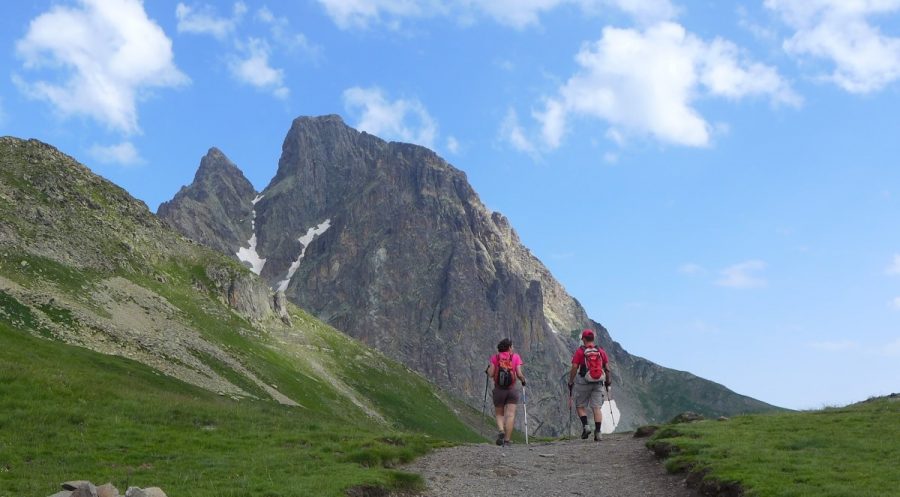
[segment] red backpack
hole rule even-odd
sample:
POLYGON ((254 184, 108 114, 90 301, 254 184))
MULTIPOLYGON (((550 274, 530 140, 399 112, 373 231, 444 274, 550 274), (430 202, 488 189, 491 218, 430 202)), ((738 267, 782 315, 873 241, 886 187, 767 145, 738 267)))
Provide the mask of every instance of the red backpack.
POLYGON ((498 365, 494 379, 497 386, 501 388, 509 388, 515 383, 515 374, 513 364, 513 353, 509 352, 497 353, 498 365))
POLYGON ((583 376, 586 381, 592 383, 600 382, 604 380, 604 364, 603 357, 600 350, 595 344, 591 346, 582 346, 584 357, 584 372, 583 376))

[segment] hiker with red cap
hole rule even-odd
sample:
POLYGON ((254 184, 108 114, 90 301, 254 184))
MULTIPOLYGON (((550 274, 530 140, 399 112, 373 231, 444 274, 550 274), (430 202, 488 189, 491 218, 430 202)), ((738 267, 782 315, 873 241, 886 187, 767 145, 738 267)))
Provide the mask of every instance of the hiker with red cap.
POLYGON ((601 441, 601 432, 603 396, 603 386, 608 390, 611 383, 610 378, 608 357, 605 351, 595 343, 595 334, 593 330, 585 329, 581 335, 582 344, 574 353, 568 381, 568 385, 570 396, 574 393, 576 410, 583 427, 581 438, 586 440, 592 431, 589 426, 586 407, 590 406, 593 413, 594 425, 594 441, 601 441))
MULTIPOLYGON (((519 401, 519 392, 514 388, 517 378, 524 388, 526 381, 522 367, 523 363, 521 357, 513 351, 511 339, 505 338, 497 344, 498 353, 491 356, 489 365, 486 370, 486 374, 494 380, 494 388, 492 392, 493 404, 495 409, 496 422, 499 430, 496 441, 496 445, 509 446, 514 425, 517 405, 519 401)), ((526 412, 526 428, 527 426, 527 410, 526 412)))

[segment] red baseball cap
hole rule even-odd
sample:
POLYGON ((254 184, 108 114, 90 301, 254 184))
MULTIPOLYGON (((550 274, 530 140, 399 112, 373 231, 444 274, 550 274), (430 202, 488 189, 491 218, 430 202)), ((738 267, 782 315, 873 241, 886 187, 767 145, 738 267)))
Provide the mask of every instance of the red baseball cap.
POLYGON ((589 329, 584 329, 581 335, 582 340, 583 339, 594 339, 595 335, 593 331, 589 329))

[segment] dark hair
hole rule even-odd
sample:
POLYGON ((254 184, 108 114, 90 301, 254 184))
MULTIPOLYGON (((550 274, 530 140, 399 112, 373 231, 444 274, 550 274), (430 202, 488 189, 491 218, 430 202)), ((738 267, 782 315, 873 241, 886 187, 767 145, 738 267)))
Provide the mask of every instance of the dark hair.
POLYGON ((504 338, 498 343, 497 348, 498 352, 505 352, 509 350, 512 345, 512 341, 508 338, 504 338))

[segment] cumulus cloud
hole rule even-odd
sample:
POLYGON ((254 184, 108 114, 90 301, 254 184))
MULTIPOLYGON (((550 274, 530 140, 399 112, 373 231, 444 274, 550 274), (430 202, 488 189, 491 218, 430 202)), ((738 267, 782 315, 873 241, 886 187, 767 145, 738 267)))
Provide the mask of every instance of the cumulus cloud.
POLYGON ((232 17, 221 17, 216 14, 212 7, 208 6, 193 7, 182 3, 177 4, 176 9, 177 29, 179 33, 207 34, 222 40, 231 35, 247 10, 246 5, 242 2, 234 3, 232 17))
POLYGON ((176 8, 179 32, 192 34, 212 36, 221 41, 229 44, 233 47, 225 57, 229 71, 236 80, 282 99, 289 98, 290 91, 285 82, 285 70, 272 63, 273 55, 277 50, 289 52, 300 51, 314 58, 318 57, 320 49, 310 42, 303 33, 293 31, 286 17, 276 15, 266 5, 260 8, 251 16, 251 20, 266 26, 268 32, 258 36, 244 37, 240 35, 241 27, 248 12, 247 6, 242 2, 237 2, 233 5, 231 16, 225 17, 218 15, 212 6, 204 5, 197 7, 179 3, 176 8))
POLYGON ((591 13, 610 8, 618 9, 632 16, 637 20, 644 23, 670 19, 676 15, 677 10, 669 0, 452 0, 448 1, 430 0, 318 0, 330 17, 341 29, 365 28, 375 24, 385 24, 396 28, 402 19, 429 18, 440 16, 451 16, 465 23, 470 23, 481 17, 486 17, 498 23, 518 29, 539 24, 541 15, 563 6, 580 7, 584 12, 591 13))
POLYGON ((344 91, 342 95, 345 107, 350 114, 359 116, 356 128, 384 138, 419 144, 432 149, 437 133, 437 125, 422 103, 415 99, 399 99, 391 101, 387 99, 382 90, 376 87, 370 88, 353 87, 344 91))
POLYGON ((537 147, 528 138, 524 130, 519 123, 518 116, 514 109, 509 109, 501 125, 500 134, 503 139, 512 145, 514 149, 532 155, 537 155, 537 147))
MULTIPOLYGON (((877 91, 900 78, 900 38, 884 34, 876 23, 900 11, 900 0, 765 0, 765 6, 780 16, 795 32, 783 44, 784 49, 793 56, 825 60, 834 66, 833 72, 825 77, 845 90, 854 93, 867 93, 877 91)), ((893 26, 897 26, 897 20, 894 16, 893 26)))
POLYGON ((270 35, 274 43, 290 52, 297 51, 304 53, 313 58, 318 58, 321 54, 321 48, 310 41, 303 33, 293 31, 287 18, 283 16, 276 16, 269 8, 264 6, 257 10, 255 15, 255 19, 269 26, 270 35))
POLYGON ((900 254, 895 254, 892 261, 889 265, 885 270, 886 274, 894 276, 900 275, 900 254))
POLYGON ((76 7, 57 5, 32 20, 24 37, 16 42, 16 52, 27 70, 48 68, 60 76, 58 81, 39 80, 30 82, 18 75, 13 78, 20 90, 30 97, 50 102, 62 116, 85 115, 114 129, 127 133, 139 132, 137 101, 153 88, 175 87, 186 84, 190 81, 174 64, 171 41, 157 24, 148 17, 140 0, 81 0, 76 7))
POLYGON ((716 281, 717 285, 730 288, 742 289, 762 287, 766 286, 767 281, 756 274, 768 267, 764 261, 754 260, 750 260, 733 265, 720 271, 720 279, 716 281))
POLYGON ((113 164, 127 166, 132 166, 141 164, 145 162, 131 142, 126 141, 114 145, 104 146, 95 144, 88 151, 90 155, 96 160, 105 164, 113 164))
POLYGON ((246 44, 239 44, 239 54, 231 57, 228 64, 230 72, 238 81, 255 87, 261 90, 270 92, 279 99, 286 99, 290 93, 284 82, 284 70, 272 67, 269 60, 270 54, 270 47, 264 39, 250 38, 246 44))
POLYGON ((694 105, 700 97, 736 100, 748 97, 765 97, 776 104, 800 105, 800 98, 774 68, 751 60, 732 42, 719 38, 707 43, 674 22, 662 22, 640 30, 605 27, 601 40, 583 45, 575 57, 580 69, 562 85, 555 96, 545 99, 542 110, 534 111, 533 116, 540 123, 543 142, 550 149, 559 147, 566 132, 567 123, 572 115, 605 120, 611 127, 606 135, 621 143, 630 135, 649 136, 664 143, 698 147, 708 146, 716 127, 707 122, 694 105))

